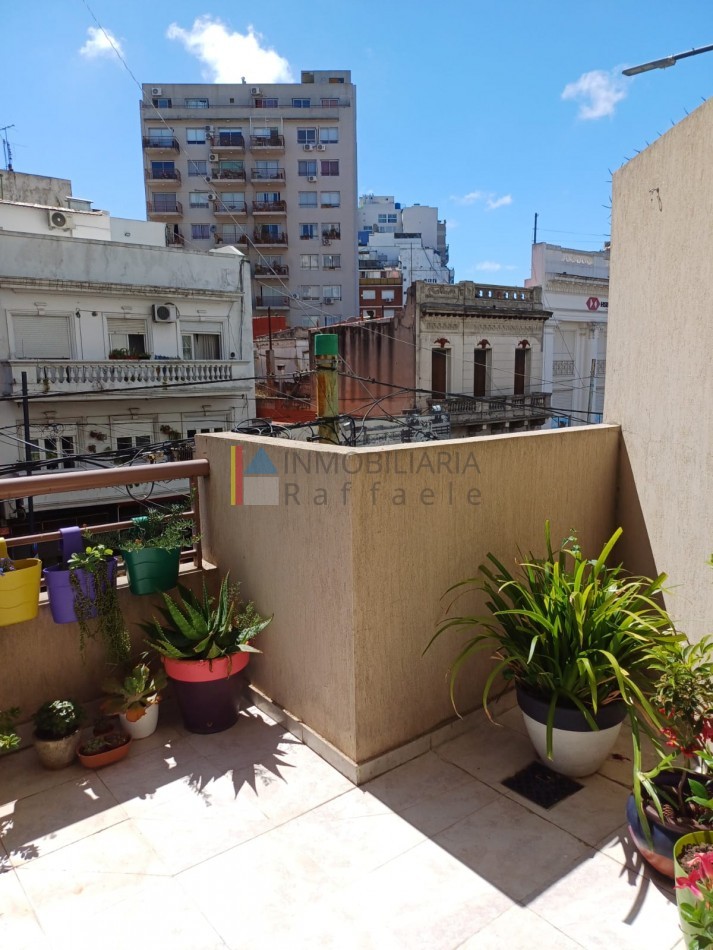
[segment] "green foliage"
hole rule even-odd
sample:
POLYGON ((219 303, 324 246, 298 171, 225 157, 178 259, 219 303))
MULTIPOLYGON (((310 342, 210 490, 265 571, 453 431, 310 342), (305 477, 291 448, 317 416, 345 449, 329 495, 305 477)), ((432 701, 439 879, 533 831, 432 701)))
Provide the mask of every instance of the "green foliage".
POLYGON ((124 745, 129 741, 130 737, 123 733, 112 732, 92 737, 82 744, 79 748, 80 754, 88 756, 97 755, 111 750, 124 745))
POLYGON ((180 598, 163 593, 165 607, 161 609, 163 623, 154 617, 152 622, 140 625, 147 636, 147 644, 164 656, 177 659, 208 660, 228 656, 237 652, 260 652, 249 643, 269 624, 272 618, 261 618, 253 603, 241 604, 238 586, 229 584, 229 574, 222 581, 218 598, 209 595, 204 580, 202 596, 198 596, 182 585, 178 587, 180 598))
POLYGON ((0 710, 0 751, 7 751, 18 747, 20 743, 20 739, 14 728, 21 712, 16 706, 5 710, 0 710))
POLYGON ((81 705, 72 700, 56 700, 45 702, 33 715, 36 737, 43 740, 56 740, 64 738, 74 733, 82 723, 85 717, 85 712, 81 705))
POLYGON ((133 526, 112 538, 112 543, 123 552, 129 552, 151 548, 158 548, 170 551, 183 548, 191 542, 191 534, 192 524, 183 517, 184 507, 180 503, 166 508, 150 508, 140 519, 136 519, 133 526))
POLYGON ((109 714, 124 713, 131 722, 141 717, 147 707, 159 701, 161 691, 166 687, 166 675, 162 668, 153 672, 147 663, 141 662, 135 665, 123 679, 113 678, 106 680, 102 687, 107 696, 101 705, 102 711, 109 714))
POLYGON ((80 633, 80 655, 84 661, 87 640, 100 637, 105 644, 108 661, 113 664, 125 663, 130 653, 130 640, 121 610, 116 589, 110 578, 109 567, 112 548, 101 544, 93 547, 87 547, 84 552, 73 554, 69 561, 71 587, 73 592, 74 606, 80 633), (93 577, 93 590, 83 590, 77 570, 84 570, 93 577))

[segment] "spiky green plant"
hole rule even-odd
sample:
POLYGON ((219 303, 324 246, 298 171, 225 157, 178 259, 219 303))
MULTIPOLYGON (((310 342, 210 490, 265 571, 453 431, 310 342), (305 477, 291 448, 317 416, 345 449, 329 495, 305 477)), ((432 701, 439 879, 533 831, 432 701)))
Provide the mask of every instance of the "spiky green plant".
POLYGON ((138 662, 124 678, 113 677, 105 681, 102 687, 107 696, 101 704, 102 711, 108 714, 124 713, 130 722, 138 721, 142 717, 149 706, 159 702, 161 690, 165 688, 167 682, 165 673, 161 667, 154 672, 146 662, 138 662))
POLYGON ((202 595, 198 596, 183 585, 178 586, 179 598, 163 593, 164 607, 160 609, 163 622, 154 617, 152 621, 141 625, 141 629, 147 634, 147 644, 161 655, 175 659, 208 660, 225 657, 237 652, 261 652, 249 643, 271 622, 272 617, 265 619, 259 615, 253 603, 241 604, 237 585, 231 585, 227 573, 222 582, 217 599, 209 595, 204 580, 202 595))

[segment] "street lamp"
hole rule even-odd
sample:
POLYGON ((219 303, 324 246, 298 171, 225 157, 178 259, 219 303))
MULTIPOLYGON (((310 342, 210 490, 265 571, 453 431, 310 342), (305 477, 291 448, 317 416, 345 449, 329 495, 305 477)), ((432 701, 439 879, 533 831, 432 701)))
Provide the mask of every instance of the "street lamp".
POLYGON ((686 58, 713 50, 713 45, 709 45, 701 48, 694 49, 640 65, 628 68, 622 71, 623 76, 633 76, 651 70, 660 68, 664 69, 675 65, 678 60, 686 58))

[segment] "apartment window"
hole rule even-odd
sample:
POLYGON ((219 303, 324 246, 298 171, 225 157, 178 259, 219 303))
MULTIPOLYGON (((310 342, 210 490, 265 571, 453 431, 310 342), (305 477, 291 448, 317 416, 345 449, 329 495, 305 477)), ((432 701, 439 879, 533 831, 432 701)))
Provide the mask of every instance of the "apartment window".
POLYGON ((394 223, 394 224, 398 223, 398 217, 396 213, 390 213, 387 215, 387 219, 388 223, 394 223))
MULTIPOLYGON (((52 464, 43 465, 43 471, 55 470, 60 467, 70 469, 76 467, 76 461, 70 458, 64 459, 65 456, 73 456, 75 452, 75 435, 65 435, 48 437, 37 433, 34 425, 31 429, 30 446, 30 456, 33 461, 48 461, 52 464), (56 459, 60 461, 53 462, 56 459)), ((22 437, 21 430, 17 436, 22 437)))
POLYGON ((189 208, 209 208, 208 192, 189 192, 189 208))
POLYGON ((178 208, 177 201, 177 193, 153 193, 152 198, 153 208, 154 212, 177 212, 178 208))
POLYGON ((297 128, 297 140, 298 144, 316 144, 317 140, 317 128, 297 128))
POLYGON ((138 435, 136 436, 118 436, 116 439, 116 449, 119 451, 126 451, 134 449, 139 449, 146 448, 152 444, 152 435, 138 435))
POLYGON ((341 254, 325 254, 323 257, 323 267, 326 269, 341 269, 341 254))
POLYGON ((281 178, 279 164, 279 160, 258 160, 255 164, 256 176, 258 179, 271 180, 276 180, 281 178))
MULTIPOLYGON (((255 99, 254 104, 255 108, 278 108, 278 99, 270 97, 261 97, 255 99)), ((257 132, 254 134, 262 134, 257 132)))
POLYGON ((139 449, 145 449, 155 441, 154 419, 144 417, 143 422, 129 417, 111 417, 110 423, 112 434, 112 440, 117 450, 129 451, 139 449))
POLYGON ((320 300, 321 290, 320 285, 300 285, 299 292, 300 299, 305 300, 320 300))
POLYGON ((322 97, 321 100, 321 107, 338 107, 340 104, 340 99, 332 97, 322 97))
POLYGON ((152 179, 176 179, 175 167, 175 163, 172 161, 151 161, 151 175, 152 179))
POLYGON ((383 311, 383 317, 387 318, 394 317, 395 315, 395 309, 391 308, 384 308, 383 311))
POLYGON ((529 379, 530 357, 531 352, 530 347, 527 341, 522 341, 516 349, 515 354, 514 377, 514 395, 523 395, 529 390, 529 379))
POLYGON ((476 347, 474 351, 474 376, 473 395, 476 397, 488 397, 490 394, 491 382, 491 370, 492 350, 486 346, 484 340, 484 345, 476 347))
POLYGON ((302 191, 298 193, 298 201, 299 207, 307 207, 316 208, 318 205, 318 200, 317 192, 304 192, 302 191))
POLYGON ((300 254, 300 263, 301 269, 319 269, 319 254, 300 254))
POLYGON ((278 241, 282 235, 281 226, 277 224, 262 224, 256 229, 259 235, 263 240, 268 239, 278 241))
POLYGON ((341 285, 329 285, 323 287, 323 296, 325 301, 330 300, 341 300, 342 296, 342 290, 341 285))
POLYGON ((448 359, 449 351, 441 347, 432 349, 431 354, 431 385, 433 397, 437 399, 445 399, 448 389, 447 383, 448 371, 448 359))
POLYGON ((298 176, 303 177, 316 177, 317 173, 317 160, 298 160, 298 176))
POLYGON ((222 229, 222 233, 221 235, 224 243, 229 244, 234 244, 239 243, 239 239, 245 234, 244 228, 240 225, 224 225, 222 229))
POLYGON ((255 195, 255 201, 258 203, 273 204, 281 201, 281 194, 278 192, 257 192, 255 195))
POLYGON ((157 97, 152 99, 152 103, 155 109, 172 108, 172 102, 171 98, 163 97, 157 97))
POLYGON ((131 356, 141 356, 147 352, 147 330, 146 321, 137 319, 121 318, 108 318, 107 322, 108 342, 109 352, 116 350, 124 350, 131 356))
POLYGON ((226 423, 225 419, 220 420, 216 419, 212 420, 201 417, 202 418, 186 421, 186 438, 192 438, 198 433, 214 433, 226 431, 226 423))
POLYGON ((221 211, 240 211, 244 212, 246 209, 245 195, 242 193, 233 193, 225 192, 221 195, 219 195, 216 204, 216 210, 221 211))
POLYGON ((220 360, 220 345, 221 339, 219 333, 185 333, 181 335, 182 345, 182 358, 185 360, 220 360))
POLYGON ((361 296, 362 300, 367 300, 371 301, 376 299, 376 294, 375 290, 371 289, 365 289, 361 291, 361 296))
POLYGON ((186 128, 186 140, 187 144, 205 144, 206 140, 206 130, 201 126, 200 128, 186 128))
POLYGON ((322 160, 320 164, 321 166, 321 176, 339 176, 339 160, 322 160))
POLYGON ((300 239, 315 239, 318 235, 318 223, 299 223, 300 239))
POLYGON ((200 108, 207 109, 209 106, 209 99, 200 97, 198 98, 195 97, 191 98, 185 98, 185 108, 200 108))
POLYGON ((331 240, 340 239, 341 235, 340 227, 340 223, 336 222, 334 223, 324 223, 322 226, 322 238, 331 240))
POLYGON ((325 144, 334 144, 339 142, 339 131, 338 127, 324 127, 319 129, 319 135, 320 143, 325 144))
POLYGON ((12 323, 14 342, 12 356, 19 359, 26 358, 71 358, 72 352, 70 323, 68 315, 12 315, 12 323))
POLYGON ((292 98, 292 106, 295 108, 310 108, 311 102, 310 98, 292 98))
POLYGON ((199 176, 204 177, 207 175, 207 162, 204 160, 188 160, 187 167, 189 177, 195 177, 199 176))
POLYGON ((242 128, 219 128, 214 144, 218 146, 239 147, 244 146, 244 140, 242 128))
POLYGON ((192 239, 197 240, 210 239, 210 224, 191 224, 191 235, 192 239))
POLYGON ((320 201, 321 207, 327 207, 332 208, 340 206, 340 192, 321 192, 320 197, 320 201))
POLYGON ((236 179, 245 179, 244 160, 225 160, 218 163, 218 169, 219 177, 225 179, 235 178, 236 179))
POLYGON ((171 145, 174 137, 172 131, 162 126, 162 127, 148 128, 148 138, 150 143, 160 145, 165 143, 171 145))
POLYGON ((395 294, 394 290, 382 290, 381 296, 382 302, 393 302, 395 298, 395 294))

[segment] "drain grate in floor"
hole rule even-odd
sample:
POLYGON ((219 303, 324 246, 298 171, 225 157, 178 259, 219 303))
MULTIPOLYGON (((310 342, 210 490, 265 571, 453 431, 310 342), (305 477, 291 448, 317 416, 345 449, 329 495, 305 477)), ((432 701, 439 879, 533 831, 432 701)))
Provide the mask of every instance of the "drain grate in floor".
POLYGON ((581 784, 568 777, 553 771, 541 763, 535 761, 514 775, 502 781, 502 784, 541 807, 548 809, 583 788, 581 784))

